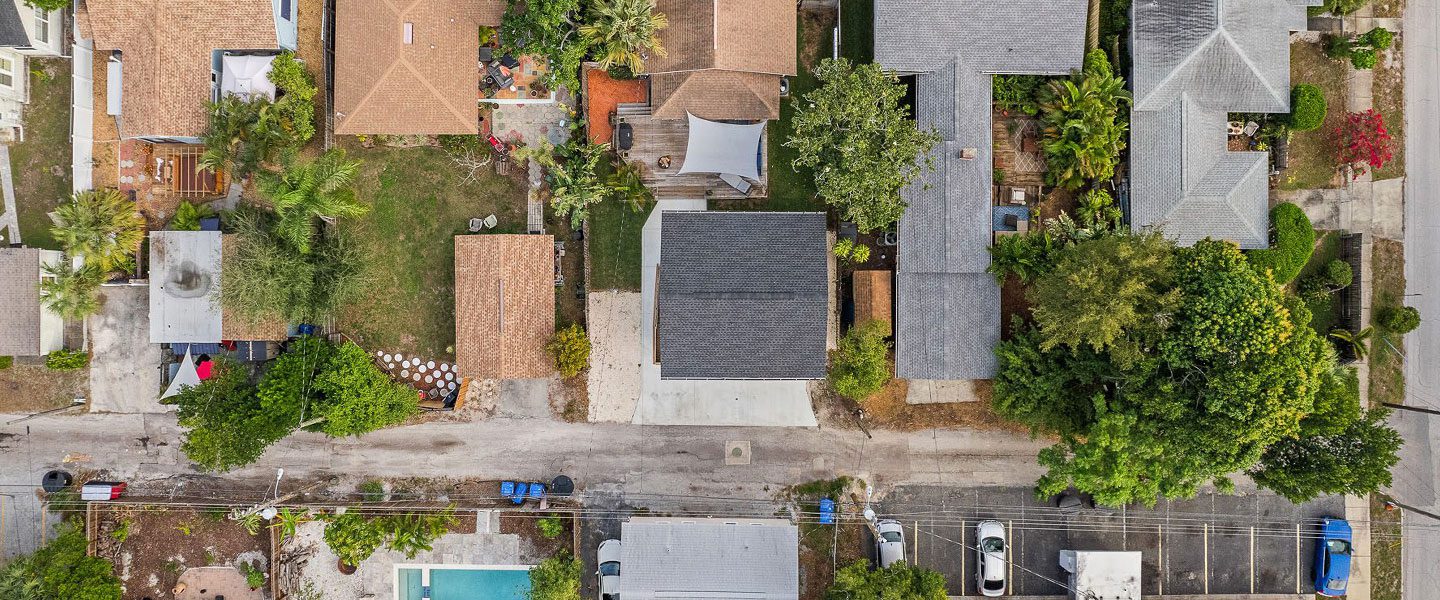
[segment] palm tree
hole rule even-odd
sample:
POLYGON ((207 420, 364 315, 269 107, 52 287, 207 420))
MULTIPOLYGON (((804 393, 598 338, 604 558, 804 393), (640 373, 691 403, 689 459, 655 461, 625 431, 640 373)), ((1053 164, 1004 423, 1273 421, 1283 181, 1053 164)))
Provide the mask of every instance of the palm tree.
POLYGON ((135 208, 134 204, 114 189, 85 191, 75 194, 69 202, 56 208, 53 218, 55 224, 51 231, 53 237, 63 245, 69 255, 82 257, 86 263, 95 265, 103 274, 127 265, 145 237, 145 220, 135 208))
POLYGON ((659 42, 658 31, 668 26, 668 19, 664 14, 656 12, 654 0, 599 0, 592 8, 589 23, 579 27, 580 33, 590 46, 597 49, 599 67, 606 69, 616 66, 625 67, 635 74, 643 73, 647 51, 659 56, 665 56, 666 52, 659 42))
POLYGON ((654 200, 653 192, 643 182, 641 169, 637 164, 622 160, 608 178, 606 184, 610 190, 614 199, 628 205, 633 212, 641 212, 644 207, 654 200))
POLYGON ((285 127, 283 113, 267 97, 259 96, 247 100, 235 94, 227 94, 224 98, 209 105, 209 128, 203 139, 206 149, 197 161, 197 171, 208 170, 218 172, 229 169, 241 175, 253 172, 262 163, 271 159, 277 150, 290 144, 292 140, 285 127))
POLYGON ((280 218, 276 231, 303 253, 308 253, 315 234, 316 218, 332 224, 339 217, 353 217, 365 214, 369 209, 358 202, 352 184, 359 169, 360 161, 346 161, 344 149, 335 148, 309 162, 287 161, 280 173, 262 172, 258 180, 259 188, 273 203, 280 218))
POLYGON ((105 273, 94 263, 90 263, 78 269, 74 269, 70 259, 67 257, 55 263, 45 265, 44 269, 49 278, 42 280, 40 284, 41 301, 48 309, 66 319, 79 320, 98 311, 101 304, 98 294, 105 273))
POLYGON ((1344 342, 1350 346, 1355 356, 1356 360, 1365 360, 1368 354, 1368 347, 1367 343, 1373 334, 1373 327, 1366 327, 1358 331, 1353 333, 1347 330, 1338 328, 1331 331, 1330 337, 1344 342))

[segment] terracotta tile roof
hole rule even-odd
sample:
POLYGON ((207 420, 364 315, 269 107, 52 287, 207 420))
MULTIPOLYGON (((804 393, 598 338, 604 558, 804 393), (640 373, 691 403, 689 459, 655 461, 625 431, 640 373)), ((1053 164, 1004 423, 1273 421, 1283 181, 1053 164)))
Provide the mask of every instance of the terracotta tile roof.
MULTIPOLYGON (((287 339, 287 323, 282 319, 273 319, 255 323, 251 323, 234 315, 222 307, 222 339, 244 341, 279 341, 287 339)), ((222 255, 221 269, 222 275, 226 264, 231 261, 236 250, 236 234, 224 234, 221 241, 222 255)))
POLYGON ((767 74, 717 70, 705 70, 695 72, 652 75, 651 80, 651 103, 653 116, 662 119, 685 119, 687 112, 708 120, 755 120, 779 118, 780 82, 777 76, 767 74))
POLYGON ((554 371, 553 361, 545 349, 555 330, 554 237, 549 235, 493 234, 455 236, 456 344, 457 370, 462 377, 493 379, 537 378, 550 376, 554 371))
POLYGON ((200 136, 207 127, 206 103, 211 97, 211 51, 217 49, 268 49, 279 48, 271 0, 88 0, 78 12, 77 22, 81 33, 94 40, 97 65, 103 62, 112 50, 121 50, 123 66, 122 112, 119 130, 124 137, 149 136, 200 136))
POLYGON ((656 10, 667 16, 670 25, 660 32, 661 45, 667 52, 666 56, 652 56, 646 63, 647 72, 654 73, 716 69, 794 76, 797 72, 797 49, 796 40, 797 12, 794 3, 788 0, 658 0, 656 10))
POLYGON ((40 249, 31 248, 0 248, 0 307, 4 307, 0 312, 0 356, 24 355, 38 355, 41 342, 41 309, 39 299, 40 249))
POLYGON ((877 320, 885 323, 887 332, 892 331, 893 293, 891 271, 877 270, 854 271, 852 282, 855 306, 854 308, 856 325, 873 320, 877 320))
POLYGON ((796 24, 797 14, 793 3, 783 0, 659 0, 657 10, 666 15, 670 25, 660 32, 661 45, 667 50, 666 56, 652 56, 645 64, 651 74, 652 114, 661 119, 684 119, 687 111, 711 120, 745 120, 776 119, 779 115, 779 76, 797 74, 796 24))
POLYGON ((478 134, 479 65, 478 60, 478 26, 498 25, 505 9, 504 0, 350 0, 337 7, 334 90, 337 134, 478 134), (412 43, 404 43, 404 24, 411 24, 412 43))

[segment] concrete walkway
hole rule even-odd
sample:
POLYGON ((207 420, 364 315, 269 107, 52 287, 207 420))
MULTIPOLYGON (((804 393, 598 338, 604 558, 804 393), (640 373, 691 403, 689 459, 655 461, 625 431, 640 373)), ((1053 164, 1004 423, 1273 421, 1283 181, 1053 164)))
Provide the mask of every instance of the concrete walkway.
POLYGON ((3 195, 3 212, 0 212, 0 244, 8 245, 22 242, 21 233, 19 228, 18 217, 8 145, 0 144, 0 195, 3 195))

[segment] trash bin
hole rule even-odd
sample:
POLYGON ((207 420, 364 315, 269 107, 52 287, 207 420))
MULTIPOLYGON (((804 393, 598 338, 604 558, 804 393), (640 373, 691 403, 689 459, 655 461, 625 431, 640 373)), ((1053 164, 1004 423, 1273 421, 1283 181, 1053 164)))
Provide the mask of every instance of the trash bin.
POLYGON ((568 476, 560 475, 552 479, 550 486, 551 495, 568 496, 574 493, 574 482, 568 476))
POLYGON ((61 470, 54 470, 46 472, 42 479, 42 489, 47 493, 56 493, 70 486, 73 480, 72 476, 68 472, 61 470))

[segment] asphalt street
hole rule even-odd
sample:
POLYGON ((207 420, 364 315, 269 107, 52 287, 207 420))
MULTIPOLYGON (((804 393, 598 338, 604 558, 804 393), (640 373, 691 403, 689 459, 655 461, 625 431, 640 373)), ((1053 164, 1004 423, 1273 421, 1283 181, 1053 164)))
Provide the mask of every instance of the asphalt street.
MULTIPOLYGON (((1409 0, 1405 15, 1403 37, 1405 69, 1406 128, 1405 236, 1407 303, 1418 308, 1423 318, 1421 326, 1406 337, 1407 405, 1440 409, 1440 307, 1440 214, 1440 45, 1436 45, 1440 30, 1440 0, 1409 0)), ((1431 440, 1440 439, 1440 417, 1405 411, 1395 411, 1390 421, 1407 440, 1396 468, 1391 493, 1397 501, 1440 515, 1440 498, 1436 497, 1439 478, 1431 440)), ((1413 510, 1405 513, 1406 535, 1403 547, 1403 594, 1408 599, 1434 598, 1440 583, 1440 532, 1407 527, 1411 525, 1432 526, 1440 522, 1413 510)))

